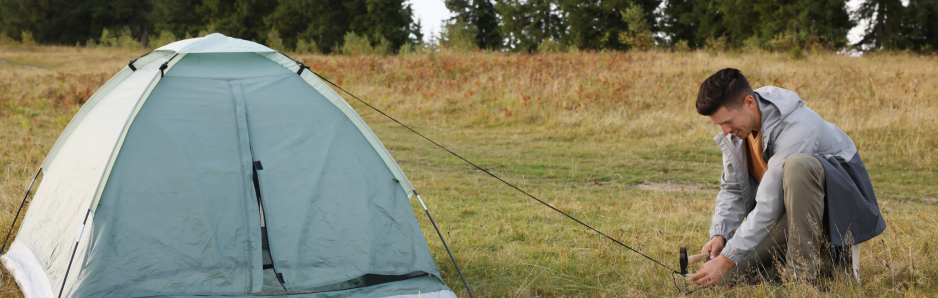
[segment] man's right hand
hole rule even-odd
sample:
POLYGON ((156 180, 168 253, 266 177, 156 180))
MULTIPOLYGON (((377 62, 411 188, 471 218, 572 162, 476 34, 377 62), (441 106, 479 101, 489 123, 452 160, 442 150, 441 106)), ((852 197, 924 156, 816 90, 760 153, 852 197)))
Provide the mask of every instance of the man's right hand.
POLYGON ((708 260, 717 258, 721 253, 725 245, 725 238, 722 236, 716 234, 709 242, 705 244, 701 250, 701 254, 708 254, 711 256, 708 260))

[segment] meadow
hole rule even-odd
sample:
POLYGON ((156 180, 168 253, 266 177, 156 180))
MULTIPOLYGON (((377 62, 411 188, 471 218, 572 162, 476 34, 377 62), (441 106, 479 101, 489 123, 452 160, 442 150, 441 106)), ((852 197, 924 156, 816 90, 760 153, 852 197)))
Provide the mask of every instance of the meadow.
MULTIPOLYGON (((795 283, 774 283, 700 290, 690 296, 929 297, 938 295, 938 224, 938 57, 898 53, 874 53, 856 57, 807 50, 802 58, 774 52, 588 52, 545 54, 516 54, 485 52, 442 52, 379 57, 290 54, 333 82, 446 147, 547 202, 669 266, 676 267, 679 245, 695 253, 706 241, 721 169, 721 154, 712 138, 720 129, 693 109, 698 85, 713 72, 724 67, 740 68, 755 87, 770 85, 795 90, 808 106, 852 137, 868 167, 888 229, 862 246, 861 285, 842 272, 814 287, 795 283)), ((446 153, 350 97, 345 96, 393 154, 431 210, 476 297, 602 297, 677 296, 669 271, 591 232, 446 153)), ((0 46, 0 227, 5 235, 28 183, 66 124, 97 88, 144 50, 4 44, 0 46)), ((446 283, 461 297, 469 297, 433 228, 414 199, 415 213, 446 283)), ((4 269, 0 289, 1 297, 22 297, 16 284, 4 269)))

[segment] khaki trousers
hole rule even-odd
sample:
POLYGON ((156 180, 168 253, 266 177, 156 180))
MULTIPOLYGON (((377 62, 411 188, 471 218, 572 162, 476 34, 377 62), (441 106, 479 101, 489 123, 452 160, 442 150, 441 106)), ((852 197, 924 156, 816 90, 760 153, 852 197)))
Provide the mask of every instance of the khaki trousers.
POLYGON ((820 272, 819 267, 829 272, 830 257, 821 257, 822 251, 829 255, 829 240, 828 225, 824 216, 826 178, 822 164, 814 157, 806 154, 796 153, 788 157, 783 165, 783 191, 785 214, 770 230, 769 236, 757 246, 753 254, 729 270, 723 282, 728 284, 741 283, 750 284, 771 281, 777 281, 781 279, 815 281, 820 272))

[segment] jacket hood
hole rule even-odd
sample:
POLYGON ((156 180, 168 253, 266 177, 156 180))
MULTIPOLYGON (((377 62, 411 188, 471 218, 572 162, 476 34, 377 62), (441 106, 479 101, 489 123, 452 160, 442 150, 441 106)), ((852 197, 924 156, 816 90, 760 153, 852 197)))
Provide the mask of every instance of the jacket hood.
POLYGON ((754 90, 762 100, 759 102, 763 125, 762 126, 763 135, 768 135, 778 124, 781 120, 785 118, 798 108, 804 106, 804 101, 793 91, 772 86, 766 86, 754 90))

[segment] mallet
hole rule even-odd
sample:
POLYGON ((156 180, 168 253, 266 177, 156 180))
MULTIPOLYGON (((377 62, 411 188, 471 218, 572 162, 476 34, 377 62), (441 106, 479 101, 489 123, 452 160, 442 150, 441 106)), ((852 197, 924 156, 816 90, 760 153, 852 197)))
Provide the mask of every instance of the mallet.
POLYGON ((685 277, 688 273, 687 268, 689 264, 691 264, 707 260, 709 258, 709 254, 701 254, 695 255, 688 257, 686 247, 682 246, 680 248, 680 254, 679 258, 680 266, 680 274, 685 275, 685 277))

